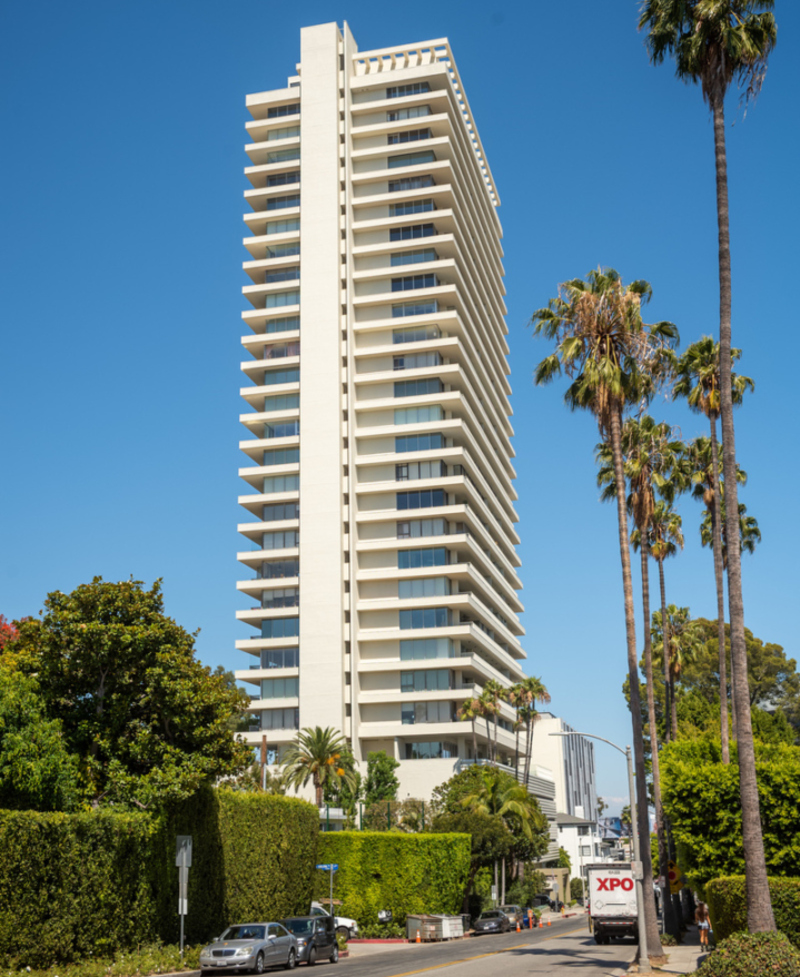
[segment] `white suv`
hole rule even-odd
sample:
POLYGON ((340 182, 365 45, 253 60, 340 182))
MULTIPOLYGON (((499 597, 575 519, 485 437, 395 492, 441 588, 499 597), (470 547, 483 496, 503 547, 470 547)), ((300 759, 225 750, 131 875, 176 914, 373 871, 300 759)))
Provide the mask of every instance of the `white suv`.
MULTIPOLYGON (((358 933, 358 925, 356 921, 352 919, 343 917, 335 916, 336 933, 344 936, 348 939, 354 939, 358 933)), ((317 902, 312 902, 310 916, 328 916, 331 914, 326 910, 317 902)))

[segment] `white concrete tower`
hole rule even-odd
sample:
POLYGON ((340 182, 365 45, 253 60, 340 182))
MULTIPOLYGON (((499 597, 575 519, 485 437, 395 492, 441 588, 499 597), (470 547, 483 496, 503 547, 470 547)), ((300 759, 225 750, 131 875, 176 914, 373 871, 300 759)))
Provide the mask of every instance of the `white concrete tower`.
MULTIPOLYGON (((499 200, 447 39, 359 53, 347 25, 325 24, 301 30, 301 60, 287 87, 248 96, 248 227, 245 296, 253 307, 242 315, 252 334, 244 337, 247 412, 240 417, 250 436, 240 444, 251 462, 239 472, 252 489, 239 500, 252 516, 238 528, 253 546, 238 558, 254 575, 237 586, 255 605, 237 614, 257 635, 236 643, 255 660, 236 676, 258 687, 252 707, 262 718, 247 738, 279 750, 304 726, 331 726, 348 736, 357 759, 381 749, 400 760, 401 791, 421 796, 473 753, 473 724, 456 718, 461 703, 478 695, 489 678, 506 685, 523 679, 519 602, 507 354, 499 200)), ((496 735, 501 759, 514 757, 513 710, 503 704, 496 735)), ((479 758, 487 755, 487 724, 475 723, 479 758)))

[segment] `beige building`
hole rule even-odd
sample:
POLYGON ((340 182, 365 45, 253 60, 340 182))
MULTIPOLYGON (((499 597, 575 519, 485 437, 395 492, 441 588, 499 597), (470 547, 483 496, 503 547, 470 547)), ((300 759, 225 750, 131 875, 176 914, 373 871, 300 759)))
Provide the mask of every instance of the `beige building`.
MULTIPOLYGON (((252 684, 260 723, 247 737, 279 751, 301 727, 330 726, 346 734, 358 759, 383 749, 400 761, 401 795, 423 796, 473 754, 473 724, 457 719, 458 708, 492 679, 508 685, 523 678, 517 544, 501 238, 496 188, 449 45, 445 39, 360 53, 348 28, 331 23, 302 29, 298 70, 285 87, 248 96, 247 237, 247 300, 242 424, 246 427, 242 534, 250 546, 237 555, 243 567, 241 619, 251 632, 236 644, 252 661, 236 677, 252 684)), ((497 732, 500 759, 514 762, 513 710, 503 704, 497 732)), ((486 756, 486 724, 476 723, 479 758, 486 756)))

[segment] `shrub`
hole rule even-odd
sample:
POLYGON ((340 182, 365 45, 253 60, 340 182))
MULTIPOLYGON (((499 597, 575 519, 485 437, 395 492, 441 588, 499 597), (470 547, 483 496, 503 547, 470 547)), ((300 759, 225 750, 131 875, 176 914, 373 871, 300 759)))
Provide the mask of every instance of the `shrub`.
POLYGON ((570 882, 570 898, 575 901, 580 900, 583 896, 583 882, 581 878, 573 878, 570 882))
MULTIPOLYGON (((706 885, 705 892, 715 935, 718 940, 723 940, 735 933, 747 930, 747 908, 745 876, 717 878, 706 885)), ((768 881, 773 910, 777 927, 800 950, 800 878, 786 878, 770 877, 768 881)))
MULTIPOLYGON (((326 832, 319 836, 318 859, 324 863, 338 863, 339 869, 334 876, 334 898, 342 901, 339 914, 357 919, 360 927, 377 922, 377 913, 384 908, 392 911, 395 924, 404 925, 407 915, 424 912, 460 913, 470 866, 471 838, 462 834, 410 834, 366 832, 326 832)), ((315 891, 318 898, 328 898, 329 874, 321 871, 316 873, 315 891)))
POLYGON ((719 943, 715 952, 708 957, 697 971, 698 977, 751 977, 768 974, 772 977, 800 977, 800 954, 783 934, 772 932, 752 934, 748 933, 736 934, 719 943))
POLYGON ((674 936, 665 932, 660 935, 660 941, 662 946, 666 946, 673 947, 678 945, 678 942, 674 936))

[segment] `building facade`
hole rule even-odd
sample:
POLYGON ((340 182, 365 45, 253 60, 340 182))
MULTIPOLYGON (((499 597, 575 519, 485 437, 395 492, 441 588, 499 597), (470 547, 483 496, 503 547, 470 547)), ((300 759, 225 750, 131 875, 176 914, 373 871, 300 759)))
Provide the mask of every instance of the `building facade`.
MULTIPOLYGON (((347 25, 325 24, 301 30, 300 63, 285 87, 248 96, 246 249, 247 299, 242 423, 245 427, 241 534, 248 545, 237 556, 246 572, 238 585, 245 607, 236 614, 250 633, 236 644, 251 660, 236 676, 254 686, 253 710, 260 720, 247 736, 254 745, 266 734, 272 760, 304 726, 332 727, 349 738, 357 761, 380 749, 399 760, 403 796, 442 782, 459 763, 474 759, 472 722, 458 720, 458 710, 492 678, 506 686, 523 678, 514 486, 499 199, 447 40, 359 52, 347 25)), ((513 709, 502 704, 496 734, 501 762, 514 762, 513 709)), ((486 725, 474 726, 479 758, 487 756, 486 725)))
POLYGON ((536 719, 533 743, 533 756, 537 762, 553 771, 555 782, 555 800, 558 812, 589 820, 596 824, 598 817, 594 747, 591 740, 582 736, 550 735, 554 733, 575 732, 564 720, 548 712, 541 712, 536 719))

